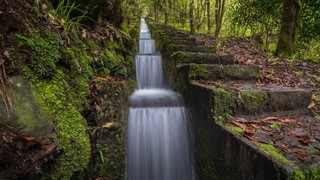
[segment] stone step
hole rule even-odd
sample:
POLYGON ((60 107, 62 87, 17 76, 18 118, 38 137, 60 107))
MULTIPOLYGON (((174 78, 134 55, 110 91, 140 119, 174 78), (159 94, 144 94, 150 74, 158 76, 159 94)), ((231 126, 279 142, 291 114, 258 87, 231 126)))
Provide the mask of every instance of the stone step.
POLYGON ((196 38, 187 36, 186 37, 171 35, 173 36, 165 35, 160 38, 163 40, 168 40, 166 39, 175 40, 183 40, 196 41, 196 38))
POLYGON ((193 63, 189 64, 189 75, 190 79, 195 80, 195 79, 210 80, 217 80, 221 79, 228 80, 258 80, 260 77, 260 69, 258 66, 236 65, 222 65, 202 64, 198 64, 193 63))
POLYGON ((232 116, 238 114, 259 114, 265 112, 294 111, 297 110, 306 110, 312 99, 312 91, 304 89, 288 87, 283 87, 278 85, 272 84, 265 85, 257 83, 241 81, 234 82, 218 81, 213 82, 213 81, 202 82, 196 81, 190 81, 191 88, 195 90, 196 88, 200 92, 207 90, 211 91, 212 95, 212 99, 209 100, 212 105, 213 103, 213 111, 217 113, 213 115, 217 117, 227 118, 227 116, 232 116))
POLYGON ((162 32, 157 32, 162 36, 168 36, 183 37, 190 37, 190 35, 186 33, 180 32, 166 32, 160 31, 162 32))
POLYGON ((196 41, 185 39, 166 39, 165 42, 167 46, 172 45, 170 44, 177 45, 187 45, 191 46, 204 45, 204 44, 205 43, 196 41))
POLYGON ((232 55, 218 55, 214 53, 206 53, 192 52, 188 52, 180 51, 175 53, 174 52, 171 56, 171 59, 175 60, 177 63, 184 64, 192 63, 201 64, 234 64, 234 56, 232 55))
POLYGON ((214 53, 216 52, 216 48, 214 47, 199 45, 201 46, 197 46, 181 45, 172 45, 168 47, 168 50, 172 52, 182 51, 193 52, 210 53, 214 53))

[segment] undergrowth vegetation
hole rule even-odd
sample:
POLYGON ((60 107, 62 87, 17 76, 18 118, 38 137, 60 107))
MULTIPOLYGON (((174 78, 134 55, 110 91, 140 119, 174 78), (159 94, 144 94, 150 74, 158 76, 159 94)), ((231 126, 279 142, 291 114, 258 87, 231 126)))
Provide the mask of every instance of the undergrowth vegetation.
MULTIPOLYGON (((32 90, 36 100, 44 111, 52 117, 52 121, 55 126, 55 131, 52 137, 57 145, 58 159, 55 160, 48 172, 42 172, 40 168, 38 172, 44 177, 50 179, 69 179, 73 177, 75 173, 82 172, 88 165, 91 155, 91 150, 89 136, 87 129, 87 122, 83 115, 84 110, 90 109, 87 99, 90 92, 90 81, 98 76, 112 76, 119 79, 129 79, 133 77, 134 73, 133 60, 134 62, 134 54, 137 50, 138 26, 138 21, 128 22, 123 22, 119 28, 104 20, 98 26, 90 24, 88 26, 83 24, 89 19, 90 23, 94 24, 86 9, 77 2, 69 0, 60 0, 55 9, 41 1, 35 1, 41 12, 46 14, 46 26, 51 28, 36 27, 32 26, 28 27, 24 33, 16 33, 10 36, 13 43, 9 50, 9 54, 18 54, 16 60, 11 63, 16 75, 21 75, 31 84, 32 90)), ((34 11, 38 9, 33 8, 34 11)))
POLYGON ((212 34, 217 40, 217 46, 222 41, 228 38, 239 37, 249 37, 261 40, 261 49, 269 52, 271 56, 275 55, 293 59, 302 59, 310 62, 319 63, 320 59, 318 54, 320 41, 319 37, 320 35, 319 31, 320 25, 319 16, 320 3, 318 0, 302 1, 292 1, 298 8, 297 21, 290 23, 294 25, 286 33, 294 32, 294 35, 287 35, 292 37, 293 41, 287 44, 293 44, 289 53, 277 53, 277 49, 281 49, 279 42, 281 28, 286 23, 283 20, 284 15, 294 11, 283 12, 291 7, 283 8, 289 4, 285 4, 283 0, 271 0, 267 1, 253 0, 232 0, 228 1, 224 0, 217 0, 193 1, 181 0, 169 3, 162 1, 157 1, 153 0, 145 2, 145 14, 147 14, 157 21, 162 21, 167 24, 183 30, 185 30, 199 34, 212 34))

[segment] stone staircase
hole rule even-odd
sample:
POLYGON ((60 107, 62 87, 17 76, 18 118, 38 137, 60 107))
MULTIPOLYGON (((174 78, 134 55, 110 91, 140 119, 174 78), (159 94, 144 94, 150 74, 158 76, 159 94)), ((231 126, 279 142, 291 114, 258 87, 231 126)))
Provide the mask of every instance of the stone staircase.
POLYGON ((161 51, 164 61, 164 70, 167 75, 170 86, 181 93, 192 111, 193 117, 191 122, 195 136, 195 151, 198 179, 218 179, 222 178, 241 179, 288 179, 292 178, 313 179, 319 176, 319 164, 310 162, 308 167, 301 168, 301 164, 282 156, 279 150, 264 148, 257 143, 249 141, 236 131, 236 126, 225 122, 239 118, 254 119, 273 116, 282 118, 313 119, 309 114, 308 106, 312 98, 312 91, 304 89, 285 87, 273 84, 259 84, 260 70, 259 66, 235 64, 233 55, 217 55, 215 47, 205 46, 205 42, 200 42, 186 32, 178 30, 149 20, 149 25, 157 45, 157 49, 161 51))

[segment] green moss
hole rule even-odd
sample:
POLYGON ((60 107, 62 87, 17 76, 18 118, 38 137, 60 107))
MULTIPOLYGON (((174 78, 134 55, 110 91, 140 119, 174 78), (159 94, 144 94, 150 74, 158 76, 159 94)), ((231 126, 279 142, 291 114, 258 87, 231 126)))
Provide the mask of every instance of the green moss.
POLYGON ((240 93, 243 106, 247 112, 248 111, 250 113, 255 113, 261 111, 261 109, 263 109, 266 103, 267 99, 267 93, 263 92, 262 92, 245 91, 240 93))
POLYGON ((66 90, 70 93, 68 97, 68 102, 70 102, 76 109, 80 111, 83 109, 84 101, 86 97, 89 93, 89 86, 88 82, 90 78, 93 74, 93 70, 90 65, 93 60, 94 59, 86 54, 85 49, 85 45, 82 43, 78 43, 74 45, 63 49, 63 57, 66 64, 68 68, 63 68, 61 74, 67 81, 66 90))
POLYGON ((89 39, 86 43, 88 46, 91 52, 92 51, 93 52, 98 50, 99 52, 100 48, 92 39, 89 39))
POLYGON ((226 66, 223 68, 223 72, 225 76, 230 78, 237 79, 259 79, 260 77, 260 72, 259 67, 251 66, 226 66))
POLYGON ((23 62, 24 66, 23 69, 25 76, 28 80, 33 81, 54 76, 56 69, 56 64, 61 56, 60 48, 57 36, 51 32, 46 29, 42 34, 37 30, 31 30, 29 35, 24 35, 18 34, 14 35, 20 40, 18 46, 23 49, 22 51, 27 53, 27 54, 31 55, 29 61, 23 62))
POLYGON ((235 107, 235 103, 233 93, 220 88, 219 88, 215 90, 214 90, 212 95, 213 97, 213 112, 214 120, 219 121, 226 121, 231 119, 235 107))
POLYGON ((261 149, 264 152, 269 155, 273 158, 277 160, 282 163, 282 164, 291 166, 296 168, 296 165, 291 161, 284 157, 283 155, 277 148, 270 144, 256 143, 261 149))
POLYGON ((120 47, 118 43, 112 42, 113 43, 108 43, 106 49, 105 53, 106 61, 106 65, 110 70, 110 74, 116 77, 122 78, 126 78, 127 76, 127 70, 125 66, 125 60, 123 56, 119 53, 120 49, 120 47))
POLYGON ((318 167, 312 167, 312 168, 301 170, 299 169, 295 171, 292 174, 288 179, 291 180, 315 180, 320 179, 320 168, 318 167))
POLYGON ((171 55, 171 58, 175 59, 177 62, 178 63, 183 63, 181 64, 185 63, 188 63, 187 57, 188 57, 186 53, 184 52, 178 51, 174 53, 171 55))
POLYGON ((193 63, 189 64, 190 69, 189 70, 189 78, 192 79, 207 79, 209 77, 210 73, 208 71, 203 65, 199 64, 198 64, 193 63))
POLYGON ((55 118, 56 127, 57 133, 55 136, 55 141, 58 145, 58 151, 61 153, 55 165, 54 170, 49 174, 50 178, 57 179, 70 179, 74 172, 82 171, 87 164, 89 160, 90 156, 90 144, 88 135, 86 132, 86 121, 72 104, 67 101, 68 97, 67 98, 66 86, 67 82, 62 78, 56 78, 50 81, 37 83, 33 85, 34 92, 36 99, 48 114, 55 118))
POLYGON ((232 124, 228 124, 230 123, 226 124, 225 123, 224 127, 231 132, 237 133, 240 134, 244 133, 244 130, 243 129, 232 124))
POLYGON ((34 114, 32 114, 34 108, 30 102, 31 101, 26 101, 26 100, 23 95, 19 94, 13 93, 13 99, 15 102, 15 106, 14 108, 17 114, 20 125, 21 123, 24 127, 25 131, 29 132, 33 131, 33 130, 35 126, 34 117, 35 119, 34 114))

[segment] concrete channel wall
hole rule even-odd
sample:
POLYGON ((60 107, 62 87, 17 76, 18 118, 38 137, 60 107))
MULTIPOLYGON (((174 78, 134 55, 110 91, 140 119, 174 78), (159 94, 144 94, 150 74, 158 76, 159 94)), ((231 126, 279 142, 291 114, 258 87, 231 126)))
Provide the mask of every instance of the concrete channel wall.
POLYGON ((194 150, 196 166, 197 179, 203 180, 220 179, 242 179, 247 180, 256 179, 261 180, 288 179, 292 179, 295 169, 291 166, 279 161, 271 155, 261 150, 250 142, 242 137, 238 134, 227 129, 221 124, 213 119, 214 116, 213 111, 215 89, 208 88, 195 83, 189 82, 188 77, 188 66, 180 66, 175 58, 173 59, 165 41, 163 39, 161 33, 161 29, 155 22, 149 21, 149 26, 157 46, 157 50, 161 51, 164 67, 165 76, 167 77, 168 83, 172 88, 181 93, 187 106, 191 113, 192 118, 190 123, 192 127, 194 139, 194 150))

